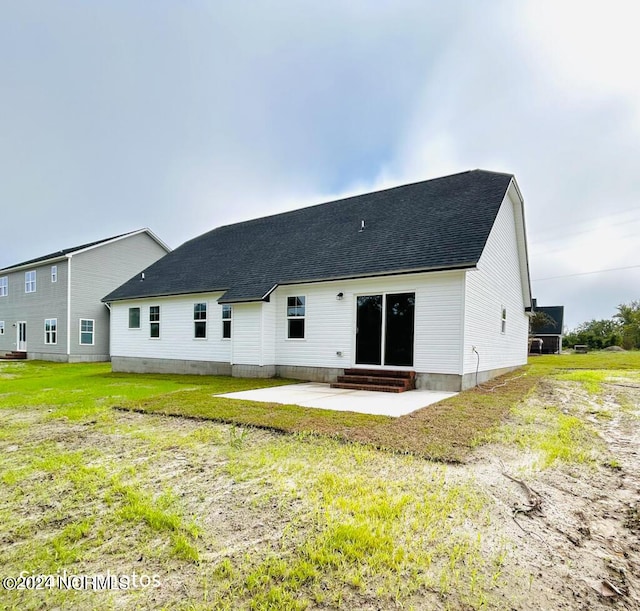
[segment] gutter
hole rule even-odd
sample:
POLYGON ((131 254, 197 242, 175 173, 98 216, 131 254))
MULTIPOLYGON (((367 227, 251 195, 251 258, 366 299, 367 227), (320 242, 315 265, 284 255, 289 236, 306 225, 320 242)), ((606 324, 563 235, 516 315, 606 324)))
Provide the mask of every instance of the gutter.
POLYGON ((66 254, 67 264, 67 335, 66 355, 70 358, 71 350, 71 297, 72 293, 71 288, 71 270, 72 254, 66 254))

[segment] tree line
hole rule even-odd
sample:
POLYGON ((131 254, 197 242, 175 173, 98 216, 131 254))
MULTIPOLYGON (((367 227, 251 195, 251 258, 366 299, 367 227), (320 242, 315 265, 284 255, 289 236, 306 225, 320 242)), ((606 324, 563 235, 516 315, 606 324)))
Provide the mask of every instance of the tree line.
POLYGON ((622 304, 618 306, 616 314, 610 319, 594 320, 582 323, 563 337, 563 347, 572 347, 577 344, 587 345, 591 349, 602 349, 612 346, 619 346, 625 349, 640 349, 640 300, 636 300, 626 304, 622 304))

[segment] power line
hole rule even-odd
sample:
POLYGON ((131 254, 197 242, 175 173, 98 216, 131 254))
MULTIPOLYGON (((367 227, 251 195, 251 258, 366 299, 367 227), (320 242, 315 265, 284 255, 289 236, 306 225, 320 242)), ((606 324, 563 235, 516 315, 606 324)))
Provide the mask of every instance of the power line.
POLYGON ((559 279, 579 276, 596 274, 603 273, 640 268, 640 265, 631 265, 633 266, 620 267, 601 270, 596 270, 587 272, 583 272, 556 276, 543 278, 533 279, 532 282, 539 282, 549 280, 559 279))
POLYGON ((608 229, 612 227, 634 224, 640 222, 640 218, 633 219, 597 225, 589 228, 571 232, 564 232, 566 233, 548 237, 544 237, 544 239, 538 240, 533 240, 531 243, 532 248, 538 248, 543 244, 550 242, 587 234, 608 229))
MULTIPOLYGON (((566 229, 558 231, 552 231, 550 237, 545 237, 541 240, 534 240, 531 244, 543 243, 547 241, 552 241, 558 239, 563 239, 572 235, 577 235, 590 232, 599 229, 601 222, 611 221, 613 217, 619 216, 635 212, 640 212, 640 207, 636 207, 614 212, 607 212, 605 216, 594 217, 571 223, 571 229, 579 229, 571 233, 567 233, 566 229)), ((633 219, 626 221, 620 221, 613 223, 607 222, 605 226, 624 224, 628 222, 633 223, 640 219, 633 219)))

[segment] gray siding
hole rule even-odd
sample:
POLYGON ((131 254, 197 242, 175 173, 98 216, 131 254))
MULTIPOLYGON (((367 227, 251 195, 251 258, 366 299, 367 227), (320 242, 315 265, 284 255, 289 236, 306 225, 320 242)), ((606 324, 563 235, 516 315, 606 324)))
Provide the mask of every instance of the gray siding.
POLYGON ((8 277, 8 296, 0 298, 0 320, 5 322, 5 334, 0 336, 0 353, 17 350, 17 323, 24 320, 27 324, 27 351, 51 356, 53 360, 59 360, 60 356, 66 356, 67 283, 67 262, 64 260, 53 263, 57 268, 57 282, 51 283, 51 263, 36 266, 8 273, 0 272, 0 277, 8 277), (45 346, 44 321, 51 318, 57 318, 57 344, 45 346), (36 292, 25 293, 25 271, 36 271, 36 292))
POLYGON ((166 254, 165 250, 145 232, 115 241, 73 256, 71 266, 71 289, 72 295, 71 312, 70 339, 72 360, 108 360, 110 352, 109 341, 109 309, 100 300, 107 294, 166 254), (82 319, 94 320, 94 346, 80 344, 80 323, 82 319))
POLYGON ((0 298, 0 321, 4 321, 5 333, 0 336, 0 355, 17 349, 18 321, 27 322, 27 357, 57 361, 92 361, 109 359, 109 310, 101 301, 102 297, 166 254, 165 249, 146 233, 142 232, 96 246, 87 250, 73 253, 70 258, 36 265, 11 272, 0 272, 0 277, 8 277, 8 296, 0 298), (94 320, 94 345, 80 345, 80 319, 94 320), (57 319, 57 344, 45 344, 45 319, 57 319), (25 272, 36 270, 36 292, 25 294, 25 272), (51 282, 51 265, 57 265, 57 282, 51 282), (71 304, 69 309, 67 301, 69 288, 71 293, 71 304), (67 327, 69 319, 69 335, 67 327))

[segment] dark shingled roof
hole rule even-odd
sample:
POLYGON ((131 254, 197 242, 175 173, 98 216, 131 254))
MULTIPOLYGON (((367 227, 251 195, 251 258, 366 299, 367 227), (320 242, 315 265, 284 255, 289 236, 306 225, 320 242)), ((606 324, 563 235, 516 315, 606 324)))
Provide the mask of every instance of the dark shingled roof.
MULTIPOLYGON (((130 234, 125 233, 78 246, 65 249, 39 257, 32 259, 0 269, 0 272, 10 271, 13 269, 25 266, 34 265, 45 262, 52 259, 57 259, 72 253, 105 243, 130 234)), ((135 231, 129 233, 136 233, 135 231)))
POLYGON ((236 224, 220 227, 187 242, 144 270, 144 281, 139 274, 106 296, 104 301, 217 291, 226 291, 219 302, 257 301, 264 298, 276 285, 344 278, 473 267, 479 259, 512 178, 511 174, 476 170, 348 198, 236 224), (366 227, 360 230, 363 219, 366 227))

